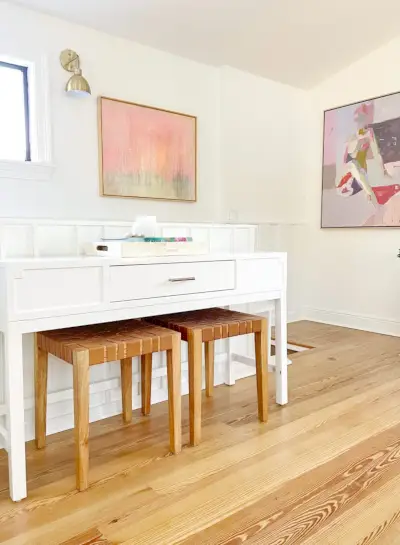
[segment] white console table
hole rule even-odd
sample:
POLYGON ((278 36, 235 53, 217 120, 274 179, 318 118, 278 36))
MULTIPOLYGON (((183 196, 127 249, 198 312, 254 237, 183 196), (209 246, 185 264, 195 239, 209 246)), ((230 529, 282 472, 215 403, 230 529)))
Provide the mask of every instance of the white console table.
MULTIPOLYGON (((47 330, 206 308, 270 300, 275 301, 276 351, 276 402, 283 405, 288 402, 287 370, 286 293, 287 262, 285 253, 253 253, 249 254, 184 256, 132 259, 101 258, 95 257, 10 259, 0 261, 0 326, 4 339, 5 385, 8 422, 7 430, 0 427, 8 451, 10 495, 15 502, 27 496, 25 454, 23 360, 22 338, 24 334, 47 330)), ((231 383, 231 362, 228 360, 227 383, 231 383)))

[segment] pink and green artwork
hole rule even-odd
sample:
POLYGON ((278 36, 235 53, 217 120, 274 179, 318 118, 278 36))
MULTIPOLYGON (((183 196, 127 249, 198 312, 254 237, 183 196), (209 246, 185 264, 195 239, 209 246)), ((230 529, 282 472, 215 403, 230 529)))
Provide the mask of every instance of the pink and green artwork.
POLYGON ((99 123, 101 178, 101 193, 105 196, 130 197, 190 201, 196 201, 196 117, 112 99, 101 97, 99 101, 99 123))
POLYGON ((322 214, 321 223, 322 227, 369 227, 400 226, 400 92, 325 111, 324 122, 324 141, 322 186, 322 214))

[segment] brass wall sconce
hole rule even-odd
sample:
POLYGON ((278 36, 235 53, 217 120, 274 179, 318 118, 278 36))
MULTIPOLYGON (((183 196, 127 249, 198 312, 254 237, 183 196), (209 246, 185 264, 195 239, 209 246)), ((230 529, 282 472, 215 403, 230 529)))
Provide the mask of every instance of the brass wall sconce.
POLYGON ((80 67, 80 60, 79 56, 75 51, 68 49, 61 51, 60 57, 60 61, 63 68, 68 71, 73 73, 66 85, 65 90, 67 93, 76 94, 91 94, 91 90, 90 86, 88 82, 82 75, 82 71, 80 67))

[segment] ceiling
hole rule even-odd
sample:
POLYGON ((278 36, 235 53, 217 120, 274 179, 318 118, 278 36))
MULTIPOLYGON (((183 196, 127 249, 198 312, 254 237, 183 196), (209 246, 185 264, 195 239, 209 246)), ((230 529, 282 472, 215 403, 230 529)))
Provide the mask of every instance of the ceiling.
POLYGON ((385 43, 399 34, 400 0, 194 0, 19 0, 14 3, 45 12, 147 45, 189 58, 214 65, 227 65, 262 76, 303 88, 309 88, 385 43))

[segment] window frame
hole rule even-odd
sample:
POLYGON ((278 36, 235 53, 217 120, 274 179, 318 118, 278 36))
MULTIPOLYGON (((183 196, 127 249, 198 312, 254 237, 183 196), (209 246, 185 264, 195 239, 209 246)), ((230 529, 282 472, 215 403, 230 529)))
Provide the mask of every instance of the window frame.
POLYGON ((25 48, 18 50, 15 46, 12 54, 6 50, 0 52, 0 61, 9 64, 26 67, 27 71, 30 132, 31 161, 17 160, 0 160, 0 179, 14 180, 48 182, 53 179, 55 168, 53 161, 52 122, 48 60, 46 56, 37 52, 26 54, 25 48))
POLYGON ((25 131, 25 162, 29 162, 32 160, 31 147, 30 124, 30 116, 29 93, 28 66, 20 65, 7 62, 0 60, 0 68, 2 67, 19 71, 22 73, 23 81, 24 109, 25 131))

